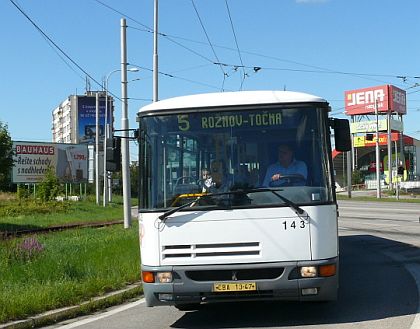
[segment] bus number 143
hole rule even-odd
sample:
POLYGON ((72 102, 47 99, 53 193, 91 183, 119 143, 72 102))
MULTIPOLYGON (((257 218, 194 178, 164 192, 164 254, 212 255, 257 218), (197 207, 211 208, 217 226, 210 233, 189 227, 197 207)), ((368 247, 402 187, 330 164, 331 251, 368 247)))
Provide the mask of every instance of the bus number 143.
POLYGON ((291 229, 304 229, 306 226, 306 224, 304 220, 301 220, 297 222, 295 221, 291 221, 293 222, 289 223, 285 221, 282 223, 284 227, 284 230, 291 229))

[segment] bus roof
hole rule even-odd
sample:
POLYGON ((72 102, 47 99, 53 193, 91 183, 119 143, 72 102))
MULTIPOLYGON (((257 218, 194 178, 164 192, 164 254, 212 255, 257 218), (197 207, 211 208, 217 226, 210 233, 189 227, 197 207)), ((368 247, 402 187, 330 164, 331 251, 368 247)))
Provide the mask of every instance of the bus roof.
POLYGON ((224 106, 232 106, 249 105, 266 104, 289 103, 312 102, 326 103, 326 100, 316 96, 304 93, 288 91, 238 91, 234 92, 224 92, 200 94, 176 97, 152 103, 141 108, 138 112, 152 112, 172 109, 195 108, 206 108, 224 106))

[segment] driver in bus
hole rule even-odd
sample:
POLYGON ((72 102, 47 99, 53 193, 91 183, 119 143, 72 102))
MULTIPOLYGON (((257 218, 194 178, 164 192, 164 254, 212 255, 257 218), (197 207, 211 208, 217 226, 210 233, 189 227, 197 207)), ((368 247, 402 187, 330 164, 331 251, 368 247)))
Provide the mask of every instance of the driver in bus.
POLYGON ((290 145, 286 144, 278 145, 278 161, 268 167, 263 183, 263 187, 288 186, 302 186, 306 184, 307 174, 307 167, 305 162, 295 159, 293 149, 290 145))

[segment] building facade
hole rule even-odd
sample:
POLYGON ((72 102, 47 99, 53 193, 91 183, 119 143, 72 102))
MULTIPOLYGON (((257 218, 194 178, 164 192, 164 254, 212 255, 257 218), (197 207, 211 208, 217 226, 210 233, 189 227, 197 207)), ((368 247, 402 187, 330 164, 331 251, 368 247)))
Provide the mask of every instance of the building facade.
POLYGON ((99 152, 100 156, 99 161, 99 175, 103 175, 103 143, 106 127, 109 126, 109 137, 112 133, 114 120, 114 109, 112 96, 106 95, 106 91, 90 91, 83 95, 71 95, 57 106, 52 112, 52 142, 57 143, 88 144, 88 182, 94 182, 96 130, 96 96, 98 93, 99 99, 99 136, 100 134, 99 152), (104 103, 107 97, 108 103, 104 103))
POLYGON ((106 125, 109 124, 112 132, 113 122, 113 113, 114 109, 112 97, 108 95, 108 104, 106 104, 105 99, 107 95, 104 91, 91 91, 84 95, 71 95, 57 106, 52 112, 52 141, 56 143, 91 144, 92 146, 95 142, 96 132, 96 94, 99 94, 99 131, 101 142, 104 138, 106 125))

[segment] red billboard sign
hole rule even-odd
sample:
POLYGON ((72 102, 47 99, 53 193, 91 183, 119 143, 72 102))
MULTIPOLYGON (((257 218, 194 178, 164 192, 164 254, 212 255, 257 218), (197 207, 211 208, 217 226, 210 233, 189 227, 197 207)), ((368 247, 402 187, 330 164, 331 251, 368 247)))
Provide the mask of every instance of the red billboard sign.
POLYGON ((406 94, 405 90, 400 89, 392 85, 389 85, 389 102, 390 108, 389 108, 391 112, 395 112, 401 114, 406 114, 406 94))
POLYGON ((405 91, 394 86, 390 85, 379 86, 349 91, 345 91, 345 112, 347 115, 374 114, 377 107, 379 113, 387 112, 389 111, 401 114, 406 114, 406 95, 405 91))

